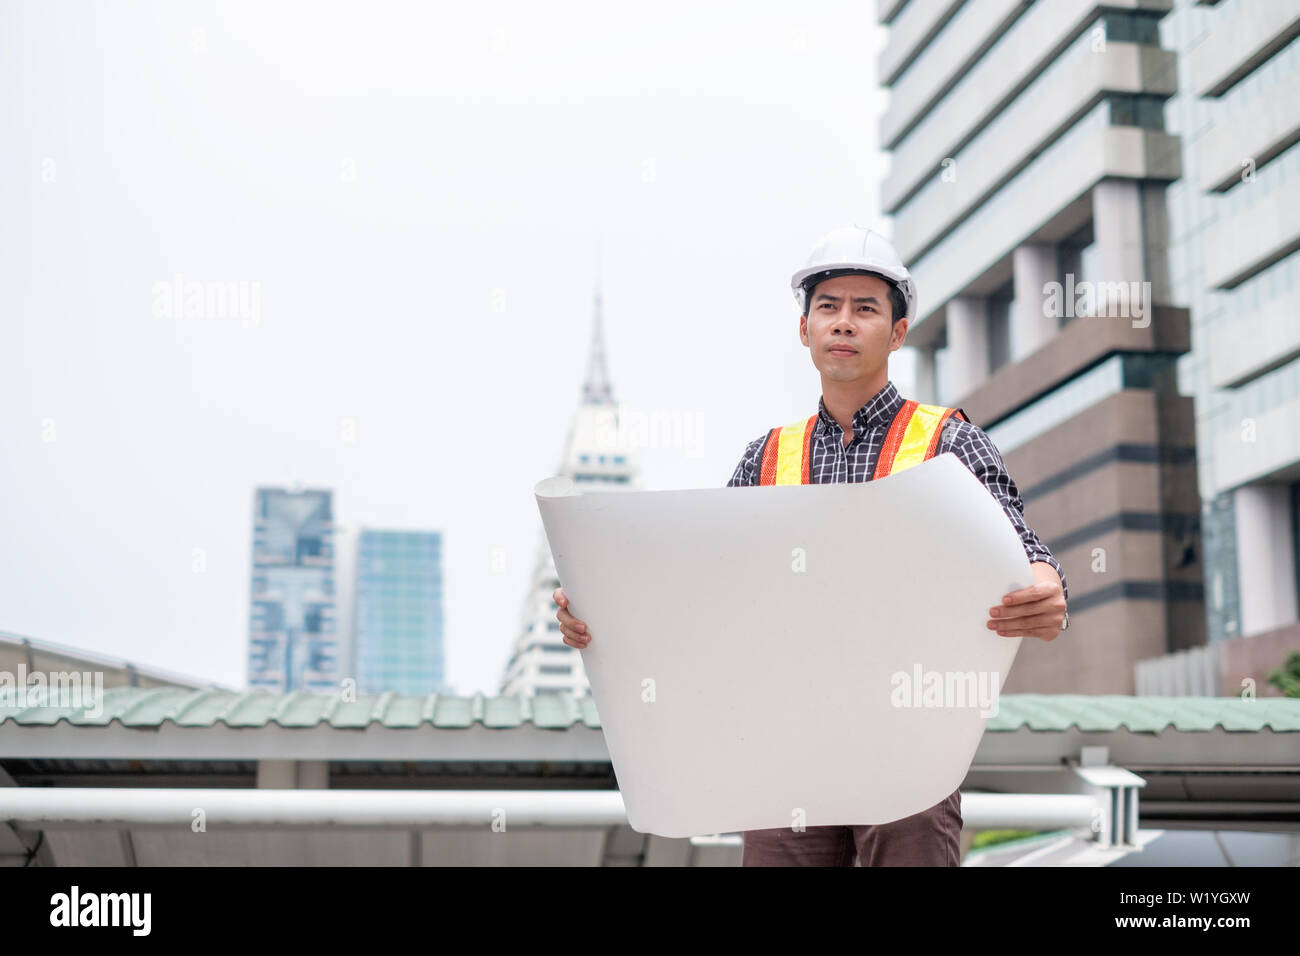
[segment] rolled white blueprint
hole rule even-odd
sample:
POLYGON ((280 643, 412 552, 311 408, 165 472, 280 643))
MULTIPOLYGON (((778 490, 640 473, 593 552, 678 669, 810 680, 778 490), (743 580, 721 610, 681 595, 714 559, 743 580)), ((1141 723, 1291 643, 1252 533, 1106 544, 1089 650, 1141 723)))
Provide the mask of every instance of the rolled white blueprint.
POLYGON ((679 837, 773 827, 874 824, 894 821, 929 808, 960 787, 1021 642, 986 629, 987 612, 1006 593, 1034 583, 1022 542, 997 501, 955 456, 947 452, 890 477, 862 483, 645 491, 580 492, 567 477, 538 482, 535 494, 559 577, 574 614, 586 622, 593 640, 581 654, 630 823, 637 831, 679 837))

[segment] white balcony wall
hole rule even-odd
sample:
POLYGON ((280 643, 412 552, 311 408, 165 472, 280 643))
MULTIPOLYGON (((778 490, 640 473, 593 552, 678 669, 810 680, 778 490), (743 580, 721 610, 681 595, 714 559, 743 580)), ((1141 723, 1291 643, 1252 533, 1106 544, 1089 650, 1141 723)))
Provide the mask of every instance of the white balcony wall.
POLYGON ((1300 70, 1296 70, 1264 93, 1228 115, 1222 115, 1214 126, 1195 143, 1195 154, 1201 188, 1207 191, 1221 191, 1237 184, 1248 167, 1246 161, 1251 159, 1255 167, 1295 142, 1300 136, 1300 70))
POLYGON ((1177 138, 1162 133, 1128 127, 1109 127, 1103 103, 1039 155, 1030 165, 922 257, 909 265, 918 287, 918 317, 913 327, 918 328, 934 313, 1017 247, 1030 240, 1064 210, 1106 177, 1169 180, 1180 175, 1180 157, 1177 138))
POLYGON ((987 196, 1066 130, 1107 92, 1172 94, 1175 68, 1174 54, 1148 46, 1126 43, 1107 43, 1104 52, 1093 52, 1088 45, 1078 42, 954 157, 954 163, 935 174, 921 190, 894 212, 894 242, 905 262, 918 255, 987 196))
MULTIPOLYGON (((1090 50, 1093 43, 1088 35, 1075 36, 1101 11, 1097 0, 1055 0, 1034 4, 1002 34, 984 56, 976 62, 901 140, 885 135, 887 130, 900 130, 914 121, 921 107, 910 102, 907 88, 893 87, 890 106, 882 120, 882 142, 892 150, 892 169, 882 185, 882 205, 888 213, 939 167, 942 159, 951 155, 1005 106, 1010 99, 1062 54, 1072 39, 1090 50)), ((1169 0, 1117 0, 1108 7, 1124 9, 1169 9, 1169 0)), ((909 69, 936 69, 950 76, 958 74, 941 63, 924 63, 924 57, 909 69)))
POLYGON ((1221 9, 1221 17, 1200 43, 1189 52, 1187 59, 1193 87, 1199 97, 1219 96, 1300 31, 1300 4, 1286 0, 1227 0, 1221 9))

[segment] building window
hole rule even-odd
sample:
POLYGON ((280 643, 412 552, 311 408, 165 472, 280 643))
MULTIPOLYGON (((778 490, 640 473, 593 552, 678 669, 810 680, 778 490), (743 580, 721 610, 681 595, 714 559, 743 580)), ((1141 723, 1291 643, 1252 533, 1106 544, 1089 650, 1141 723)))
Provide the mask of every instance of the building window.
POLYGON ((1127 353, 1122 355, 1122 375, 1124 388, 1177 392, 1177 356, 1164 353, 1127 353))
POLYGON ((1150 95, 1114 95, 1107 98, 1111 126, 1133 126, 1160 131, 1164 130, 1164 98, 1150 95))
POLYGON ((1134 11, 1136 12, 1109 12, 1100 18, 1099 24, 1103 26, 1107 41, 1159 45, 1159 22, 1165 16, 1163 12, 1134 11))
POLYGON ((279 603, 265 603, 260 605, 264 610, 264 623, 263 630, 273 632, 284 630, 285 624, 285 618, 283 605, 279 603))

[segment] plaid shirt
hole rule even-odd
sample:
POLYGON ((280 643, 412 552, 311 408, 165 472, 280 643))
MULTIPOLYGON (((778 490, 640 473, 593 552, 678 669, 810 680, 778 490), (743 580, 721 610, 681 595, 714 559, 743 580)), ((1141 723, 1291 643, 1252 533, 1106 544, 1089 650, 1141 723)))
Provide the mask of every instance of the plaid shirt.
MULTIPOLYGON (((844 431, 827 410, 823 399, 819 398, 818 417, 812 438, 811 483, 859 482, 871 480, 889 425, 905 401, 889 381, 884 388, 853 414, 854 436, 846 448, 843 441, 844 431)), ((1044 562, 1052 566, 1061 578, 1064 594, 1068 602, 1068 588, 1062 568, 1023 518, 1023 500, 994 443, 980 427, 953 417, 946 422, 937 453, 952 451, 985 486, 1001 506, 1020 536, 1030 562, 1044 562)), ((749 443, 727 487, 759 485, 759 462, 768 432, 749 443)))

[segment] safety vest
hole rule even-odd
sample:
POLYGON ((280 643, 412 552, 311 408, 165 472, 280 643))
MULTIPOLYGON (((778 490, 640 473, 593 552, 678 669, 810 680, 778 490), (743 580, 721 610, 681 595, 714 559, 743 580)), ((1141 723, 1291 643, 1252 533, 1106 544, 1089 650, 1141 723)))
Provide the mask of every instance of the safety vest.
MULTIPOLYGON (((949 418, 955 416, 970 422, 963 409, 924 404, 909 400, 904 402, 891 423, 871 480, 875 480, 902 471, 934 456, 944 426, 949 418)), ((811 442, 818 415, 813 416, 771 429, 764 444, 760 462, 760 485, 811 484, 811 442)))

